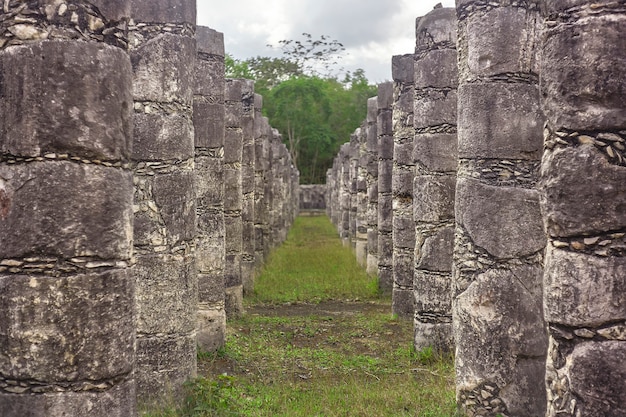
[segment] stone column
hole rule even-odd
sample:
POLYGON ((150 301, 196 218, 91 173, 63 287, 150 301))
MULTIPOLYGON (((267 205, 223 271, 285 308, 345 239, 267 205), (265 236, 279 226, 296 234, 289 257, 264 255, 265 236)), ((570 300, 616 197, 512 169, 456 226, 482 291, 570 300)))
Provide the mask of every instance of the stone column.
POLYGON ((378 104, 377 124, 378 146, 378 248, 378 270, 379 288, 382 294, 391 294, 393 287, 393 253, 392 222, 393 214, 392 205, 393 201, 392 192, 393 150, 394 146, 392 122, 393 82, 387 82, 378 85, 378 94, 377 98, 378 104))
POLYGON ((545 2, 546 18, 540 70, 542 81, 542 103, 548 121, 544 132, 545 144, 541 172, 543 217, 549 240, 545 265, 543 302, 549 329, 549 348, 546 373, 548 408, 546 416, 626 416, 626 79, 623 74, 626 63, 626 10, 623 2, 598 1, 594 2, 555 0, 545 2))
POLYGON ((255 261, 255 228, 254 224, 255 210, 255 131, 254 127, 255 103, 254 84, 249 80, 252 96, 243 101, 242 127, 243 131, 242 162, 241 168, 242 182, 242 233, 243 237, 242 248, 241 269, 243 288, 245 294, 252 294, 254 283, 255 261))
POLYGON ((393 104, 393 114, 392 118, 394 139, 392 183, 393 213, 393 276, 392 309, 393 313, 405 318, 413 318, 414 314, 413 272, 414 266, 415 230, 413 218, 413 180, 415 172, 413 158, 413 143, 415 134, 413 123, 414 79, 414 54, 397 55, 392 58, 392 76, 394 81, 393 104))
POLYGON ((254 210, 255 261, 255 269, 259 268, 263 265, 265 260, 264 249, 265 244, 264 239, 268 225, 268 216, 265 189, 266 182, 271 180, 267 174, 269 151, 268 153, 269 136, 271 129, 267 118, 263 117, 261 112, 263 99, 261 95, 255 93, 255 102, 254 109, 255 113, 254 120, 255 166, 254 210))
POLYGON ((194 94, 193 115, 195 139, 195 162, 197 206, 197 231, 196 262, 198 277, 198 346, 205 351, 213 351, 223 346, 225 337, 224 282, 225 252, 223 156, 224 152, 224 91, 225 87, 224 70, 224 49, 223 34, 207 27, 198 27, 196 36, 197 42, 197 55, 194 94))
POLYGON ((133 270, 137 287, 137 364, 136 371, 139 399, 144 402, 180 393, 184 381, 196 374, 197 281, 194 253, 196 233, 196 213, 194 179, 194 133, 192 120, 193 88, 196 53, 195 30, 195 2, 191 0, 172 0, 164 7, 145 0, 131 0, 130 49, 133 66, 134 122, 133 156, 135 189, 134 208, 135 212, 134 235, 135 263, 133 270))
POLYGON ((243 207, 242 161, 244 134, 244 108, 251 112, 251 107, 254 97, 252 81, 241 79, 227 79, 225 94, 225 113, 224 172, 224 201, 226 262, 225 271, 225 303, 227 317, 234 317, 243 313, 243 280, 242 275, 243 227, 242 213, 243 207))
POLYGON ((129 167, 132 132, 132 69, 126 49, 129 4, 123 1, 113 4, 103 1, 81 2, 71 1, 55 5, 42 1, 20 2, 6 0, 0 26, 0 413, 3 417, 88 415, 121 417, 136 415, 134 369, 135 353, 134 281, 128 270, 132 248, 132 172, 129 167))
POLYGON ((457 93, 456 13, 454 8, 439 8, 416 20, 415 90, 414 121, 416 132, 413 151, 415 166, 414 193, 413 198, 416 242, 415 253, 414 291, 415 295, 414 345, 417 350, 432 347, 439 351, 451 351, 453 346, 451 329, 452 323, 450 292, 452 277, 452 255, 454 243, 454 198, 457 162, 457 142, 456 127, 457 93))
POLYGON ((368 225, 367 218, 368 198, 367 175, 368 177, 367 166, 368 155, 367 152, 367 129, 365 120, 357 131, 357 152, 358 158, 356 172, 356 186, 357 198, 355 235, 355 251, 357 263, 365 269, 367 261, 367 231, 368 225))
POLYGON ((345 143, 340 147, 341 163, 340 185, 340 189, 339 193, 341 217, 340 220, 340 235, 343 245, 347 248, 350 244, 350 237, 349 232, 350 228, 351 196, 350 190, 351 186, 350 173, 350 143, 345 143))
POLYGON ((499 414, 520 417, 542 416, 545 412, 545 360, 547 341, 542 309, 542 270, 545 241, 536 186, 543 141, 541 132, 543 117, 540 111, 536 48, 541 25, 536 3, 497 2, 493 4, 464 0, 457 2, 459 63, 458 112, 458 147, 459 159, 455 206, 456 222, 453 283, 453 329, 456 345, 457 397, 461 410, 471 416, 495 416, 499 414))
POLYGON ((358 198, 358 177, 359 155, 359 144, 360 128, 357 128, 351 136, 350 141, 349 172, 349 176, 350 186, 349 184, 350 200, 349 227, 349 237, 350 245, 356 254, 357 228, 358 198))
POLYGON ((366 138, 367 196, 367 208, 366 212, 367 232, 367 258, 366 267, 367 273, 373 276, 377 275, 378 269, 378 196, 378 134, 377 127, 378 101, 377 97, 369 98, 367 103, 366 138))

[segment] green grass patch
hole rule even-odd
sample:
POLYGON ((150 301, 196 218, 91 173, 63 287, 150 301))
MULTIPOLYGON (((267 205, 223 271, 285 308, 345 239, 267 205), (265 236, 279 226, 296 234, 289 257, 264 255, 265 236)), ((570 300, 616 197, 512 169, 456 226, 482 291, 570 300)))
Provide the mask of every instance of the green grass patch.
POLYGON ((354 253, 350 248, 343 246, 333 225, 326 216, 297 217, 284 244, 271 253, 266 264, 255 281, 255 290, 253 295, 247 299, 248 303, 318 302, 333 299, 357 299, 364 300, 378 298, 377 278, 368 276, 363 268, 358 266, 354 253))
POLYGON ((186 385, 187 396, 179 405, 143 413, 147 417, 279 416, 292 417, 303 416, 456 417, 453 360, 450 356, 442 357, 429 348, 416 352, 412 346, 413 331, 411 322, 399 319, 391 314, 390 300, 378 298, 375 281, 358 266, 351 250, 343 247, 327 217, 297 218, 286 244, 274 252, 257 282, 256 294, 247 303, 248 314, 228 323, 226 345, 216 353, 201 352, 198 356, 198 378, 186 385))

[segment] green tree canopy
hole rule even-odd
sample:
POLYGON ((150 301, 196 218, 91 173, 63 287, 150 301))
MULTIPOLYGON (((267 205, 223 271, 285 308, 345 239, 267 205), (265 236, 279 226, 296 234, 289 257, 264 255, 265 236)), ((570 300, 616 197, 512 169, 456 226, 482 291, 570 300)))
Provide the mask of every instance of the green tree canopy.
POLYGON ((280 58, 260 57, 239 60, 226 56, 226 75, 232 78, 246 78, 254 80, 256 92, 264 96, 264 113, 269 119, 271 125, 279 130, 301 175, 301 183, 324 183, 327 169, 332 165, 332 161, 341 144, 349 140, 351 134, 367 116, 367 99, 376 95, 377 87, 369 84, 363 70, 359 69, 351 73, 347 71, 339 81, 339 73, 332 70, 344 51, 343 44, 324 36, 317 40, 305 32, 303 40, 279 41, 284 56, 280 58))

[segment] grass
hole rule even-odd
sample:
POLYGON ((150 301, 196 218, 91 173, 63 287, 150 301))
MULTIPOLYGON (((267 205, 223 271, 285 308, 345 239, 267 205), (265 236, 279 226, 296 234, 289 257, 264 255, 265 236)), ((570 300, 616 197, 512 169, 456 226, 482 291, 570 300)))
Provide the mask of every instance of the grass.
POLYGON ((390 300, 378 298, 375 280, 368 277, 356 263, 350 249, 343 247, 326 217, 297 218, 286 244, 274 252, 259 279, 255 295, 247 304, 248 314, 228 323, 226 345, 219 352, 198 354, 199 377, 187 385, 188 395, 181 404, 147 413, 148 417, 277 416, 386 416, 453 417, 455 412, 452 358, 439 356, 430 349, 417 352, 412 347, 412 323, 398 319, 390 314, 390 300), (333 301, 346 299, 362 301, 357 302, 333 301))
POLYGON ((247 301, 252 304, 256 303, 319 302, 331 299, 358 299, 362 300, 378 298, 377 278, 368 276, 363 268, 359 267, 352 251, 348 248, 343 247, 335 229, 326 216, 297 217, 285 243, 271 254, 265 267, 255 282, 255 292, 247 301))

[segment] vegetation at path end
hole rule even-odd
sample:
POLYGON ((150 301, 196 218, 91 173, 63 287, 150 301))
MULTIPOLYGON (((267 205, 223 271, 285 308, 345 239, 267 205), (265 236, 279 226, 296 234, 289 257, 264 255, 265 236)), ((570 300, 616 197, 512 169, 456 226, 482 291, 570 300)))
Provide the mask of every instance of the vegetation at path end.
POLYGON ((290 417, 303 416, 376 416, 455 417, 453 358, 439 356, 428 350, 417 352, 412 348, 412 323, 392 316, 390 300, 378 298, 375 282, 356 263, 351 249, 343 247, 327 217, 299 217, 292 229, 285 244, 272 254, 258 280, 256 295, 246 301, 247 315, 228 322, 226 346, 216 353, 200 353, 198 359, 198 378, 187 385, 187 396, 181 404, 147 413, 149 417, 276 416, 290 417))

